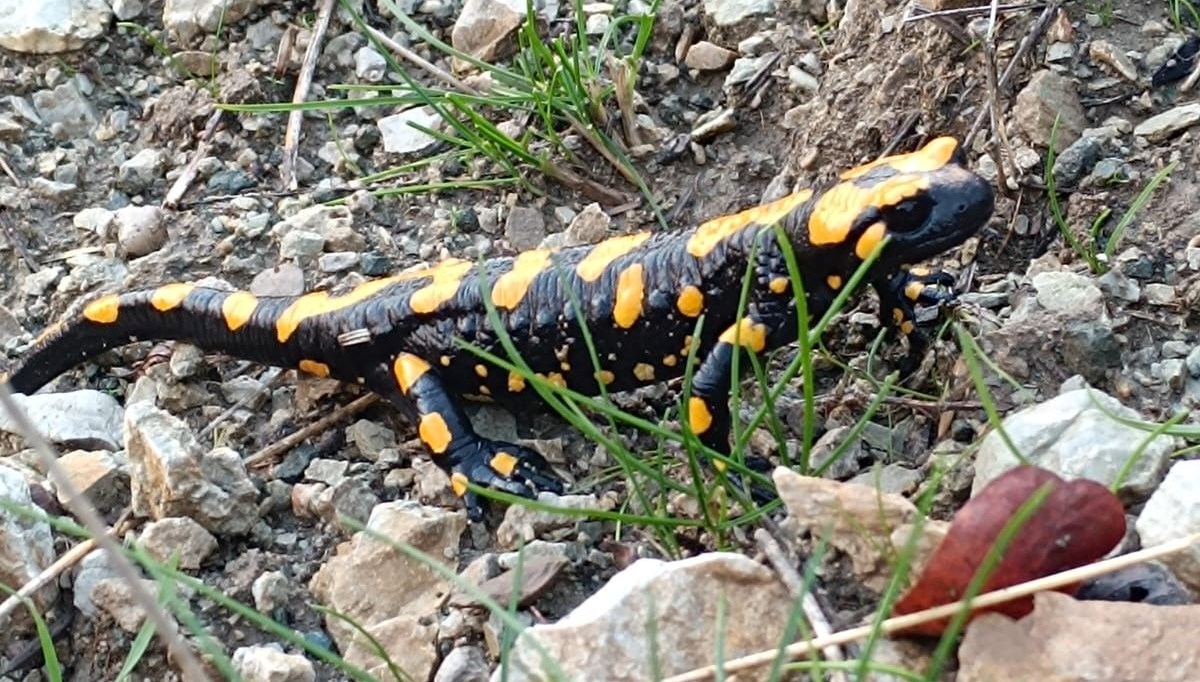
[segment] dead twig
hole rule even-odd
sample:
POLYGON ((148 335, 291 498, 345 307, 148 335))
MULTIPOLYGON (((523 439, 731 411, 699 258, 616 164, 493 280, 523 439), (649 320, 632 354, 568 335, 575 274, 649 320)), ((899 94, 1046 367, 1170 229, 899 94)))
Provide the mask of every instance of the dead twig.
MULTIPOLYGON (((302 104, 306 99, 321 50, 321 46, 331 18, 336 0, 320 0, 318 13, 297 80, 292 100, 293 104, 302 104)), ((290 190, 298 190, 298 181, 296 175, 296 167, 301 124, 303 120, 303 111, 298 108, 289 112, 284 141, 283 156, 281 164, 281 180, 284 187, 290 190)))
POLYGON ((24 261, 31 272, 37 272, 41 270, 41 266, 22 240, 21 241, 8 219, 7 214, 0 212, 0 230, 2 230, 10 243, 24 261))
MULTIPOLYGON (((1061 0, 1056 0, 1050 4, 1045 6, 1044 10, 1029 32, 1024 37, 997 83, 997 90, 1001 90, 1006 87, 1014 74, 1017 66, 1040 39, 1061 5, 1061 0)), ((963 148, 969 148, 985 119, 991 116, 991 108, 984 108, 977 116, 963 142, 963 148)))
POLYGON ((2 170, 18 188, 23 187, 24 183, 14 172, 3 155, 0 155, 0 170, 2 170))
POLYGON ((8 382, 0 382, 0 404, 7 412, 18 431, 38 454, 41 462, 66 499, 68 509, 81 520, 91 536, 107 553, 113 567, 129 589, 134 602, 143 609, 154 626, 157 634, 164 642, 172 660, 178 663, 184 680, 191 682, 210 681, 209 677, 191 649, 180 635, 173 619, 169 617, 142 581, 141 577, 121 548, 110 535, 98 511, 79 490, 60 463, 53 449, 14 400, 8 382))
POLYGON ((247 468, 252 468, 268 466, 281 455, 313 435, 321 433, 341 420, 354 415, 378 401, 379 395, 372 393, 360 397, 348 404, 336 409, 331 413, 272 444, 260 450, 243 461, 247 468))
POLYGON ((198 172, 200 162, 207 156, 211 143, 211 139, 224 112, 218 108, 212 112, 198 140, 197 145, 189 162, 167 193, 162 202, 162 207, 173 209, 177 208, 179 203, 198 172))
POLYGON ((902 23, 908 23, 940 17, 950 17, 954 16, 980 14, 990 12, 994 9, 999 12, 1015 12, 1044 7, 1043 3, 1019 3, 1017 4, 995 5, 986 5, 940 10, 929 10, 918 5, 913 6, 912 13, 905 17, 902 23))
MULTIPOLYGON (((755 538, 760 548, 770 562, 791 595, 794 601, 798 599, 816 637, 827 637, 833 634, 833 629, 816 599, 806 588, 804 581, 795 568, 795 560, 780 542, 765 529, 761 528, 755 532, 755 538)), ((845 657, 840 647, 834 645, 822 648, 822 653, 828 661, 844 661, 845 657)), ((843 671, 829 671, 830 682, 843 682, 847 679, 843 671)))
MULTIPOLYGON (((95 538, 90 538, 71 548, 32 579, 23 585, 0 605, 0 630, 4 630, 8 624, 8 619, 16 608, 20 606, 24 599, 29 598, 45 586, 54 581, 64 572, 75 565, 100 545, 95 538)), ((117 520, 105 533, 112 537, 118 537, 123 531, 123 527, 131 515, 131 509, 127 507, 121 514, 117 520)))
POLYGON ((204 439, 220 424, 230 417, 236 410, 241 409, 251 402, 268 393, 272 387, 276 385, 281 378, 284 372, 283 368, 273 367, 267 370, 263 379, 261 389, 250 395, 247 395, 213 419, 199 432, 197 439, 204 439))
MULTIPOLYGON (((1189 550, 1194 545, 1200 545, 1200 533, 1193 534, 1159 545, 987 593, 970 600, 958 601, 929 609, 888 619, 878 624, 878 631, 888 635, 901 632, 915 626, 955 616, 963 608, 978 610, 1081 582, 1129 567, 1189 550)), ((876 625, 865 625, 830 635, 792 644, 782 649, 786 660, 806 657, 827 646, 844 644, 866 638, 876 631, 876 625)), ((780 653, 779 649, 760 652, 725 662, 723 668, 726 675, 771 665, 780 653)), ((716 676, 717 666, 707 666, 665 679, 661 682, 701 682, 716 676)))

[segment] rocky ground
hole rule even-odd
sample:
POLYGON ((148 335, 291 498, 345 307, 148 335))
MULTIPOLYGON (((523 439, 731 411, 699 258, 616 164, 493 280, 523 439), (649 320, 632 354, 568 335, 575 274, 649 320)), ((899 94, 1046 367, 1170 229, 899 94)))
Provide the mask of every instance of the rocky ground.
MULTIPOLYGON (((1200 99, 1185 86, 1189 61, 1174 80, 1155 78, 1190 35, 1173 25, 1167 2, 1127 1, 1001 11, 990 36, 987 12, 889 2, 666 1, 583 4, 581 22, 593 43, 614 26, 612 44, 628 50, 635 33, 620 17, 655 11, 657 21, 636 75, 634 164, 673 225, 690 224, 832 178, 841 169, 944 133, 966 140, 973 165, 999 189, 995 219, 980 235, 940 260, 964 291, 958 313, 991 362, 988 379, 1010 439, 1040 467, 1113 486, 1129 517, 1123 552, 1200 531, 1200 474, 1183 433, 1149 434, 1111 417, 1195 424, 1200 413, 1200 146, 1200 99), (1101 253, 1095 268, 1065 243, 1046 196, 1048 179, 1061 191, 1064 218, 1083 250, 1101 253), (1105 257, 1110 236, 1152 177, 1172 163, 1171 171, 1105 257), (1057 116, 1056 162, 1050 179, 1044 169, 1057 116)), ((715 624, 724 620, 729 653, 771 648, 783 631, 795 586, 749 525, 722 537, 681 529, 668 542, 653 528, 511 508, 495 510, 487 524, 467 524, 442 473, 421 454, 411 426, 384 405, 366 405, 271 458, 262 450, 357 398, 355 389, 170 345, 145 342, 73 371, 22 404, 59 448, 63 467, 120 533, 213 589, 186 593, 192 611, 246 680, 348 680, 348 674, 219 603, 219 594, 237 599, 382 680, 390 670, 353 629, 313 607, 330 606, 366 628, 411 680, 488 680, 509 628, 468 592, 404 554, 354 531, 344 517, 422 550, 502 603, 519 594, 521 623, 545 623, 516 641, 514 657, 530 665, 535 638, 578 679, 647 679, 644 626, 653 607, 664 675, 710 661, 715 624)), ((443 158, 376 184, 370 175, 450 150, 403 123, 440 124, 428 109, 361 105, 305 114, 295 164, 286 160, 284 113, 221 112, 218 103, 290 102, 318 17, 314 6, 289 2, 55 0, 40 13, 0 0, 0 368, 81 296, 115 287, 211 277, 260 293, 288 294, 346 283, 450 255, 470 258, 654 227, 655 215, 634 186, 573 130, 564 130, 577 183, 523 169, 529 184, 382 195, 379 190, 420 183, 455 184, 497 176, 498 166, 480 158, 443 158)), ((943 472, 931 512, 942 521, 1015 461, 988 421, 953 336, 940 339, 908 387, 919 392, 890 400, 821 481, 776 471, 787 523, 772 532, 795 571, 823 536, 834 549, 818 569, 816 596, 835 630, 869 619, 894 569, 893 532, 911 523, 933 472, 943 472), (849 508, 861 515, 829 528, 849 508)), ((1075 602, 1039 602, 1036 621, 981 620, 968 631, 954 669, 960 680, 1052 678, 1085 659, 1115 670, 1111 679, 1154 679, 1155 656, 1127 656, 1127 627, 1196 632, 1196 611, 1163 613, 1144 605, 1075 602), (1017 671, 999 643, 1032 653, 1027 637, 1044 643, 1017 671)), ((103 554, 93 551, 36 593, 73 680, 115 679, 145 618, 103 554)), ((878 324, 868 295, 831 328, 818 369, 816 462, 847 438, 893 357, 867 359, 878 324)), ((521 418, 484 406, 473 413, 485 434, 534 442, 576 486, 561 503, 580 510, 631 511, 610 455, 549 415, 521 418)), ((510 64, 523 6, 489 0, 400 2, 422 29, 493 64, 510 64)), ((404 83, 341 8, 321 41, 308 100, 343 97, 336 85, 404 83)), ((0 517, 0 580, 13 587, 25 584, 78 541, 10 511, 0 517)), ((61 514, 66 501, 23 438, 0 431, 0 498, 61 514)), ((1127 595, 1151 603, 1193 603, 1200 586, 1200 554, 1152 565, 1127 595)), ((478 86, 478 69, 449 59, 380 5, 355 3, 366 22, 438 67, 478 86)), ((0 665, 5 679, 42 680, 29 619, 1 610, 0 665)), ((932 647, 897 639, 872 655, 923 672, 932 647)), ((548 2, 535 5, 543 36, 574 31, 576 7, 548 2)), ((143 679, 178 679, 177 664, 156 641, 136 668, 143 679)), ((777 404, 791 446, 802 434, 802 393, 796 387, 777 404)), ((620 404, 651 419, 671 402, 675 387, 635 395, 620 404)), ((510 132, 532 123, 499 108, 480 112, 510 132)), ((668 510, 683 519, 700 517, 696 502, 680 497, 668 510)), ((610 101, 608 134, 629 135, 610 101)), ((779 457, 766 433, 751 444, 763 455, 779 457)), ((654 450, 653 438, 628 432, 633 449, 654 450)), ((1200 671, 1198 661, 1173 659, 1173 671, 1200 671)), ((546 679, 517 665, 508 679, 546 679)))

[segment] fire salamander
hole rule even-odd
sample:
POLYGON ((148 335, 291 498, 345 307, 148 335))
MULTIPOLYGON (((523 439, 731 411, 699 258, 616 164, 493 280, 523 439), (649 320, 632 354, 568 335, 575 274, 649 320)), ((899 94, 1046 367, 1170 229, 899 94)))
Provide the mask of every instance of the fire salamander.
POLYGON ((446 472, 473 520, 482 510, 467 482, 531 498, 537 490, 563 490, 539 454, 511 443, 491 441, 474 433, 458 398, 471 396, 518 407, 534 391, 521 376, 500 370, 454 342, 454 337, 505 357, 486 313, 485 296, 527 365, 550 383, 589 395, 624 391, 681 376, 691 349, 698 361, 684 417, 704 444, 724 453, 729 448, 731 364, 735 352, 764 353, 795 340, 797 312, 789 274, 775 226, 782 227, 798 262, 810 315, 818 319, 867 256, 888 238, 867 279, 878 293, 885 323, 902 333, 913 334, 915 305, 941 302, 947 276, 908 266, 957 246, 984 226, 994 210, 990 184, 966 168, 964 155, 955 139, 941 136, 912 153, 890 156, 845 172, 821 192, 804 191, 682 231, 633 233, 578 247, 535 250, 476 263, 456 259, 363 283, 341 295, 320 291, 296 297, 263 297, 180 282, 81 301, 65 319, 42 335, 7 377, 14 392, 33 393, 59 374, 104 351, 136 341, 174 338, 240 358, 365 385, 411 415, 422 443, 446 472), (596 372, 574 311, 580 310, 603 367, 596 372), (754 270, 746 306, 739 306, 748 266, 754 270), (693 338, 700 315, 702 332, 693 338))

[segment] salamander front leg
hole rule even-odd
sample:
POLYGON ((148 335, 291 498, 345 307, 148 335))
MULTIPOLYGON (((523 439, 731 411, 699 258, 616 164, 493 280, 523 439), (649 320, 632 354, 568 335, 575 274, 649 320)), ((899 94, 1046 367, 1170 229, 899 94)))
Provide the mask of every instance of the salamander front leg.
POLYGON ((419 437, 440 467, 449 475, 453 491, 463 499, 472 522, 482 520, 483 508, 477 495, 469 490, 467 482, 533 499, 536 491, 562 492, 564 485, 551 474, 543 457, 532 450, 515 444, 483 438, 475 433, 461 407, 446 390, 440 378, 428 363, 419 357, 408 353, 401 353, 371 381, 373 389, 393 402, 415 408, 419 437))
POLYGON ((918 326, 916 318, 916 305, 939 307, 939 320, 941 307, 954 301, 956 295, 953 290, 954 278, 947 273, 916 267, 900 270, 893 274, 879 278, 872 283, 880 299, 880 319, 892 339, 898 333, 907 337, 910 349, 909 353, 902 363, 902 374, 908 374, 915 369, 929 344, 928 336, 918 326))
MULTIPOLYGON (((732 419, 729 408, 733 355, 740 350, 760 354, 768 347, 769 335, 767 325, 747 317, 722 333, 717 343, 700 364, 692 380, 692 393, 686 406, 688 424, 704 445, 722 453, 729 453, 732 419)), ((750 492, 759 503, 771 500, 770 494, 754 485, 750 492)), ((747 457, 746 464, 752 469, 765 471, 769 465, 766 461, 747 457)), ((750 358, 743 356, 739 361, 739 375, 750 366, 750 358)), ((720 463, 713 463, 719 469, 725 469, 720 463)))

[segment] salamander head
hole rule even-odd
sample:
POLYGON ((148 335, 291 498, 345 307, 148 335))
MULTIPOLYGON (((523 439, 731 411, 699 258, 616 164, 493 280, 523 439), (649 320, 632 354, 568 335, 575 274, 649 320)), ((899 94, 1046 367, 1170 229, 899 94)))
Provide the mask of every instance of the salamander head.
POLYGON ((865 259, 885 236, 890 238, 878 262, 878 267, 889 270, 903 264, 916 263, 959 245, 979 230, 991 217, 994 206, 994 193, 988 182, 965 167, 965 155, 954 138, 941 137, 933 140, 915 152, 887 157, 845 172, 840 177, 840 182, 818 196, 810 206, 805 224, 807 238, 811 245, 825 248, 851 244, 858 259, 865 259))

